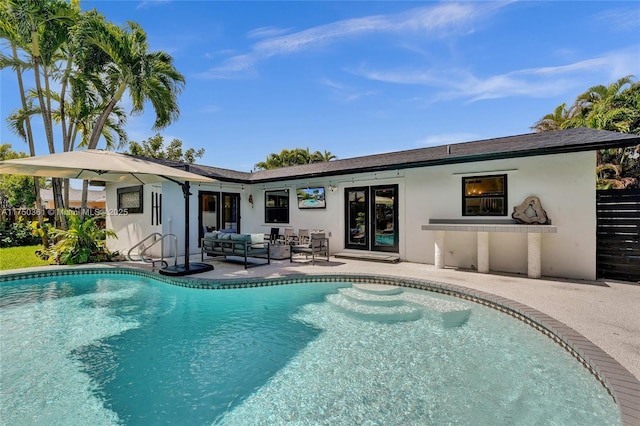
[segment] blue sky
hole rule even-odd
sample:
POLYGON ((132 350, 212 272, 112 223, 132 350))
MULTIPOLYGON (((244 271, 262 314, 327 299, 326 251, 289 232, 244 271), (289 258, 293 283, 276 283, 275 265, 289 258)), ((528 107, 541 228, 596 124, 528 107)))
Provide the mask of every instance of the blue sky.
MULTIPOLYGON (((84 10, 95 8, 114 23, 138 22, 147 32, 151 50, 163 50, 174 56, 176 68, 187 78, 186 88, 179 98, 180 120, 160 132, 167 142, 176 137, 186 146, 207 150, 198 163, 248 172, 270 153, 298 147, 330 152, 343 158, 532 132, 531 125, 564 101, 569 104, 592 85, 607 84, 631 73, 640 79, 640 3, 635 1, 433 2, 409 1, 294 1, 290 2, 204 1, 88 1, 80 2, 84 10)), ((15 149, 27 151, 27 146, 7 129, 5 119, 19 102, 15 76, 9 71, 1 72, 2 143, 11 143, 15 149)), ((140 141, 152 136, 153 110, 149 104, 144 114, 130 117, 127 126, 129 140, 140 141)), ((43 136, 37 144, 37 155, 48 154, 43 136)))

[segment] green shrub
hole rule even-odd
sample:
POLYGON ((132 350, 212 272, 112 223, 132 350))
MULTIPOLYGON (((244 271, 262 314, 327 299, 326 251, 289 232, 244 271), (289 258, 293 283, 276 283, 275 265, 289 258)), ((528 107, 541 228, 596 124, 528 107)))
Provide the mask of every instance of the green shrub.
POLYGON ((0 222, 0 247, 11 247, 36 245, 42 242, 40 237, 33 234, 31 224, 24 221, 21 216, 16 222, 10 224, 8 219, 5 219, 0 222))
POLYGON ((90 217, 83 219, 73 212, 69 212, 67 215, 68 230, 52 229, 50 231, 51 240, 56 242, 44 252, 56 263, 68 265, 92 262, 110 261, 114 255, 106 249, 106 237, 118 238, 114 231, 102 228, 98 225, 96 218, 90 217))

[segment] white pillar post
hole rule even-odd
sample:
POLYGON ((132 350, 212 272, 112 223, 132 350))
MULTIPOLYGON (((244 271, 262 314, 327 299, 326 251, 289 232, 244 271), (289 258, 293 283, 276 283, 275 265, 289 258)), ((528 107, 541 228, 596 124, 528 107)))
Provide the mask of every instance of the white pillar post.
POLYGON ((478 272, 483 273, 489 273, 489 232, 477 232, 477 264, 478 272))
POLYGON ((445 264, 445 258, 444 260, 445 252, 445 231, 435 231, 435 258, 434 263, 436 269, 443 269, 445 264))
POLYGON ((528 233, 528 277, 533 278, 541 278, 541 247, 542 233, 528 233))

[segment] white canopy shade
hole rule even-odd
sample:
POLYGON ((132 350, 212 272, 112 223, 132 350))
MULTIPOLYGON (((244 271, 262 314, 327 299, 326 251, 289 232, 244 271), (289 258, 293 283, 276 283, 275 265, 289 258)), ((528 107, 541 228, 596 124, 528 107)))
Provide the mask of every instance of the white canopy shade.
POLYGON ((114 152, 98 150, 82 150, 39 156, 0 161, 0 174, 10 174, 65 178, 114 182, 147 184, 166 181, 193 182, 216 182, 213 179, 189 172, 131 156, 114 152))
POLYGON ((212 270, 213 266, 202 263, 189 264, 189 182, 199 182, 210 183, 216 180, 186 171, 127 155, 108 151, 96 150, 83 150, 47 155, 0 161, 0 174, 10 174, 103 181, 112 182, 147 184, 168 181, 176 183, 182 187, 185 201, 185 260, 183 265, 167 266, 159 272, 168 275, 187 275, 212 270))

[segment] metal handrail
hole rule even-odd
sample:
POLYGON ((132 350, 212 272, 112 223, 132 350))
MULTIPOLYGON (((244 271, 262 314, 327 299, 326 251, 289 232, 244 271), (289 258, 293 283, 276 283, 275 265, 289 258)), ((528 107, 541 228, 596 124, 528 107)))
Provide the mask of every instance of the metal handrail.
POLYGON ((168 237, 173 238, 174 252, 174 266, 177 265, 178 253, 178 242, 176 234, 163 234, 156 232, 149 235, 132 247, 127 254, 127 258, 131 261, 141 261, 147 263, 151 263, 153 268, 158 260, 148 259, 144 256, 148 250, 159 242, 161 245, 161 256, 159 261, 166 267, 168 265, 164 258, 164 240, 168 237), (142 252, 138 252, 139 259, 134 259, 132 256, 133 249, 143 246, 142 252), (144 244, 153 237, 153 241, 147 246, 144 244))

